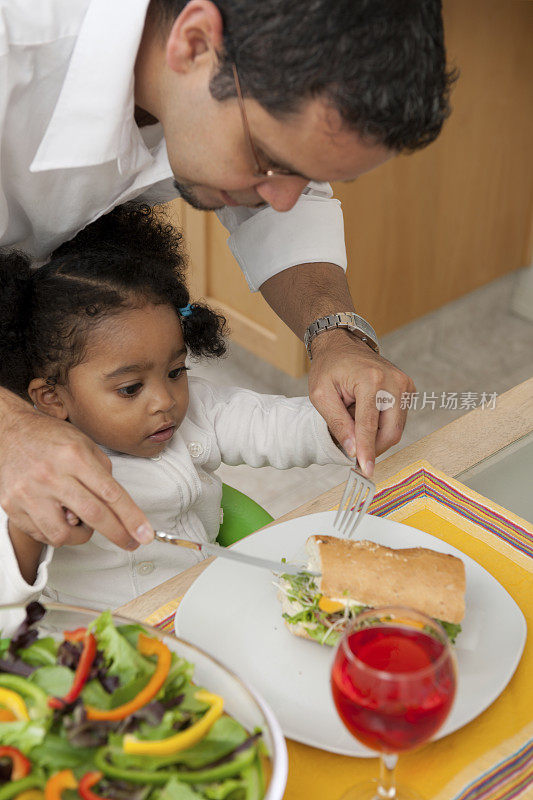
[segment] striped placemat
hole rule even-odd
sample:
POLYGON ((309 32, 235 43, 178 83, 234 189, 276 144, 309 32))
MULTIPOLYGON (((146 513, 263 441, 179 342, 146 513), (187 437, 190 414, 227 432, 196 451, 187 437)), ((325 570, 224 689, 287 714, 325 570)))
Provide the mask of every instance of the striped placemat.
POLYGON ((406 511, 410 514, 421 508, 434 508, 437 503, 441 512, 446 509, 459 515, 462 521, 468 521, 478 526, 530 558, 533 558, 533 527, 520 518, 454 480, 435 470, 426 462, 420 461, 410 467, 407 476, 400 480, 398 475, 389 481, 388 485, 377 492, 369 508, 369 513, 379 516, 386 516, 392 519, 401 519, 406 511))
POLYGON ((511 800, 511 798, 531 798, 533 794, 533 725, 529 725, 511 739, 507 740, 506 745, 511 752, 508 756, 501 758, 501 747, 488 752, 457 775, 433 800, 511 800), (472 774, 477 774, 476 779, 471 778, 472 774))

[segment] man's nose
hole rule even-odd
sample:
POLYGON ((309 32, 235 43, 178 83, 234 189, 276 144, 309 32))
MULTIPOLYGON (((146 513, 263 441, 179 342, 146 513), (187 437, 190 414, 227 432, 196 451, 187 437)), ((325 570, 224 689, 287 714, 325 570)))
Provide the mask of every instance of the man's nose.
POLYGON ((280 177, 274 177, 255 185, 255 189, 262 199, 267 203, 275 210, 281 212, 290 210, 295 204, 308 183, 305 178, 278 176, 280 177))

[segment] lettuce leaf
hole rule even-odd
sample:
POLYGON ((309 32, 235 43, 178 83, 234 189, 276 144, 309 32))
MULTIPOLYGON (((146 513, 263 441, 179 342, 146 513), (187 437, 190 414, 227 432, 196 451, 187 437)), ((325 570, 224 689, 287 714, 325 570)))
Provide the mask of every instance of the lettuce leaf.
POLYGON ((442 621, 443 620, 437 620, 444 629, 451 643, 455 644, 456 639, 462 629, 461 625, 442 621))
POLYGON ((54 697, 62 697, 66 695, 70 689, 72 685, 74 677, 74 672, 67 667, 63 666, 43 666, 35 670, 31 677, 31 682, 35 684, 54 697))
POLYGON ((342 636, 343 632, 344 631, 332 630, 321 625, 317 625, 317 627, 313 629, 308 628, 307 632, 309 636, 317 641, 321 644, 332 647, 336 646, 342 636), (325 638, 328 631, 330 631, 326 638, 325 638))
POLYGON ((28 647, 18 652, 20 656, 26 663, 37 667, 51 665, 56 663, 58 647, 58 643, 51 637, 42 637, 28 647))
MULTIPOLYGON (((178 696, 187 691, 187 687, 190 686, 194 671, 194 665, 188 662, 183 658, 179 657, 174 653, 172 653, 172 660, 170 669, 163 688, 159 696, 160 699, 165 700, 178 696)), ((185 710, 198 710, 188 708, 185 710)))
POLYGON ((246 796, 246 783, 242 780, 230 778, 222 782, 210 784, 204 784, 200 787, 204 797, 208 800, 244 800, 246 796))
POLYGON ((96 769, 93 762, 95 748, 75 747, 63 736, 52 733, 48 733, 42 742, 31 750, 31 760, 45 768, 47 772, 53 773, 60 770, 82 767, 84 772, 96 769))
MULTIPOLYGON (((99 680, 89 680, 82 689, 81 697, 85 705, 90 705, 100 709, 110 709, 112 706, 113 694, 108 693, 103 687, 99 680)), ((114 707, 118 706, 120 704, 115 702, 114 707)))
POLYGON ((15 747, 27 755, 33 748, 44 740, 46 733, 46 726, 33 721, 14 721, 12 722, 2 722, 0 725, 0 744, 15 747))
POLYGON ((157 794, 157 800, 205 800, 205 795, 199 793, 189 785, 181 782, 176 778, 172 778, 157 794))
POLYGON ((132 636, 123 635, 115 626, 110 611, 105 611, 90 625, 97 640, 98 649, 103 652, 105 662, 108 668, 109 674, 118 676, 121 680, 122 685, 128 684, 139 678, 143 678, 147 681, 155 669, 155 663, 142 656, 135 647, 138 634, 144 630, 139 626, 124 626, 132 636), (130 643, 131 638, 135 639, 135 644, 130 643))

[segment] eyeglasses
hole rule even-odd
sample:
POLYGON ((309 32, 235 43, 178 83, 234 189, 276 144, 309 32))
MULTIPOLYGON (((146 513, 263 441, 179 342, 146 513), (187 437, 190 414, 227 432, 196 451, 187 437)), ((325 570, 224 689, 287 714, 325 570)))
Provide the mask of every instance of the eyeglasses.
POLYGON ((254 177, 271 178, 280 176, 301 178, 301 176, 281 167, 265 169, 262 165, 254 145, 247 117, 237 69, 235 63, 232 63, 232 68, 239 106, 241 114, 244 131, 247 139, 254 163, 254 177))

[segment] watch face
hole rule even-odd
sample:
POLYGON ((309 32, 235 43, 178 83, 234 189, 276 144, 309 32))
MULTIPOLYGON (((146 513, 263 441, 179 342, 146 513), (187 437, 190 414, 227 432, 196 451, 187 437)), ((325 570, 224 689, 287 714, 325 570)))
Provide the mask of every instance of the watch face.
POLYGON ((355 314, 351 316, 353 316, 356 327, 372 340, 377 343, 376 333, 367 321, 355 314))

